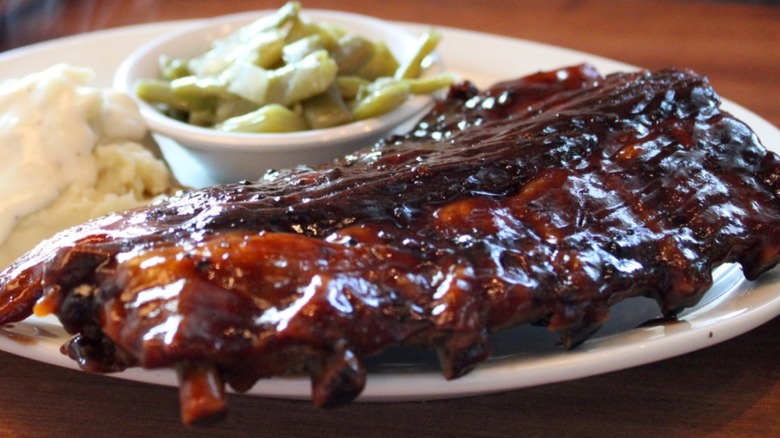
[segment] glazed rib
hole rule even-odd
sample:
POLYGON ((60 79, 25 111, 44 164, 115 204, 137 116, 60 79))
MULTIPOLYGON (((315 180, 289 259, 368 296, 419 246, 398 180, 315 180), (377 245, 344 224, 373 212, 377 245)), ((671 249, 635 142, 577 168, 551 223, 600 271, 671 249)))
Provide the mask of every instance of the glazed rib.
POLYGON ((722 263, 737 262, 751 280, 780 261, 780 158, 766 150, 748 127, 720 109, 720 101, 706 79, 686 71, 633 72, 601 76, 590 66, 577 66, 503 82, 481 92, 467 83, 455 87, 408 135, 393 138, 319 168, 300 167, 272 173, 261 180, 190 191, 148 208, 114 214, 63 233, 38 247, 0 275, 0 325, 36 314, 55 313, 75 337, 64 349, 87 370, 110 372, 132 366, 177 368, 182 382, 183 420, 190 423, 223 411, 223 384, 244 392, 262 378, 298 371, 312 375, 313 399, 321 407, 343 403, 359 395, 367 378, 360 359, 398 344, 421 344, 437 348, 446 377, 459 377, 489 356, 488 333, 519 324, 541 324, 560 334, 564 346, 573 347, 594 333, 607 319, 610 305, 635 295, 655 298, 667 316, 696 303, 712 284, 711 271, 722 263))

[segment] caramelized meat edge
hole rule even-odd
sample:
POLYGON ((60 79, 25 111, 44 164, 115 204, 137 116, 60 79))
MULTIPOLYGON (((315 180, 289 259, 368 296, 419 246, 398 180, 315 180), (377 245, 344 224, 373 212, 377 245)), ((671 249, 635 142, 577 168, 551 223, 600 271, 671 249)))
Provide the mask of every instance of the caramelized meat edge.
POLYGON ((111 215, 65 232, 39 246, 0 275, 0 324, 54 312, 74 338, 62 349, 88 370, 107 373, 131 366, 176 368, 181 379, 182 417, 189 424, 224 412, 224 384, 243 392, 261 378, 302 371, 312 376, 314 402, 322 406, 338 405, 359 395, 367 378, 360 359, 401 343, 436 347, 446 378, 460 377, 489 356, 488 333, 519 324, 541 324, 560 334, 564 346, 572 348, 594 333, 607 319, 611 304, 633 296, 654 297, 667 316, 696 303, 712 284, 711 271, 721 263, 741 263, 746 277, 753 280, 780 260, 780 158, 765 150, 749 127, 721 110, 719 100, 706 79, 686 71, 631 72, 602 76, 585 64, 500 83, 482 92, 467 83, 456 86, 412 131, 317 168, 301 167, 270 173, 265 179, 186 192, 150 207, 111 215))

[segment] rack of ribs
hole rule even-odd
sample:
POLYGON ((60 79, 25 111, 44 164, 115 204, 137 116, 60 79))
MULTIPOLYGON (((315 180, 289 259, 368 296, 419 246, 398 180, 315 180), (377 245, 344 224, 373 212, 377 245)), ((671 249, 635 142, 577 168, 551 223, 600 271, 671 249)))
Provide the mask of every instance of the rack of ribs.
POLYGON ((468 82, 456 85, 407 135, 393 137, 325 165, 276 171, 255 182, 243 182, 184 192, 147 208, 113 214, 69 230, 39 245, 0 275, 0 325, 35 315, 55 314, 74 337, 62 349, 88 371, 111 372, 135 366, 178 370, 183 421, 188 424, 220 416, 225 410, 225 385, 244 392, 262 378, 291 373, 310 374, 313 400, 319 406, 336 406, 359 396, 367 376, 360 359, 399 344, 435 347, 446 378, 460 377, 489 356, 489 333, 520 324, 540 324, 559 334, 563 345, 572 349, 603 325, 613 304, 629 297, 653 297, 668 317, 697 302, 712 284, 711 270, 724 263, 740 263, 747 279, 754 279, 780 261, 780 158, 763 147, 748 126, 720 109, 720 100, 706 79, 688 71, 627 72, 603 76, 586 64, 522 77, 480 91, 468 82))

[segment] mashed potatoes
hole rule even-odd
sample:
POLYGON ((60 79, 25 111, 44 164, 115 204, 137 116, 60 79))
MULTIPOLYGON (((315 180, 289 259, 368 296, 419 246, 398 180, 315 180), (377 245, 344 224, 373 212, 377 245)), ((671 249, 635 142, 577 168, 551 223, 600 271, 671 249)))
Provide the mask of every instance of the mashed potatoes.
POLYGON ((7 266, 17 257, 56 232, 109 212, 140 206, 173 189, 172 175, 166 165, 141 144, 147 134, 147 128, 134 103, 128 96, 111 90, 86 87, 93 74, 90 70, 64 65, 59 65, 21 79, 0 83, 0 268, 7 266))

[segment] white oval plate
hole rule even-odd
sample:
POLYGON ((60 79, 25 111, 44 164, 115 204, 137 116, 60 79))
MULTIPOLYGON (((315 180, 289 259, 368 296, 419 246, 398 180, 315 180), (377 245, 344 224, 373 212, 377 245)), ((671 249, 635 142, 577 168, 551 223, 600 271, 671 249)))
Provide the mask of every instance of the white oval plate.
MULTIPOLYGON (((565 351, 557 344, 555 336, 540 328, 522 327, 495 335, 493 339, 493 357, 466 377, 446 382, 439 373, 434 355, 426 350, 399 349, 369 360, 369 379, 360 401, 393 401, 430 399, 475 395, 573 379, 617 370, 665 359, 716 344, 753 329, 780 314, 780 269, 774 269, 755 282, 746 281, 738 267, 730 265, 716 270, 714 285, 699 305, 682 313, 676 321, 652 322, 659 314, 656 305, 648 299, 634 299, 614 306, 610 322, 595 336, 575 350, 565 351)), ((629 65, 584 53, 526 41, 443 27, 444 38, 439 50, 449 69, 483 87, 497 81, 548 69, 586 62, 596 65, 602 73, 634 68, 629 65)), ((110 87, 117 66, 136 47, 176 27, 192 23, 183 21, 135 26, 92 33, 39 44, 0 54, 0 80, 19 77, 61 62, 93 68, 97 73, 93 85, 110 87)), ((59 352, 60 345, 69 338, 55 319, 30 319, 0 328, 0 350, 46 363, 76 369, 77 365, 59 352)), ((253 395, 289 398, 310 398, 310 382, 304 378, 276 378, 258 382, 248 393, 253 395)), ((164 145, 164 152, 181 182, 193 186, 212 184, 195 163, 175 144, 164 145)), ((726 101, 724 107, 753 128, 766 145, 777 153, 780 142, 780 130, 756 115, 732 102, 726 101)), ((113 375, 120 378, 159 384, 177 385, 173 371, 133 369, 113 375)), ((403 24, 419 34, 429 26, 403 24)))

